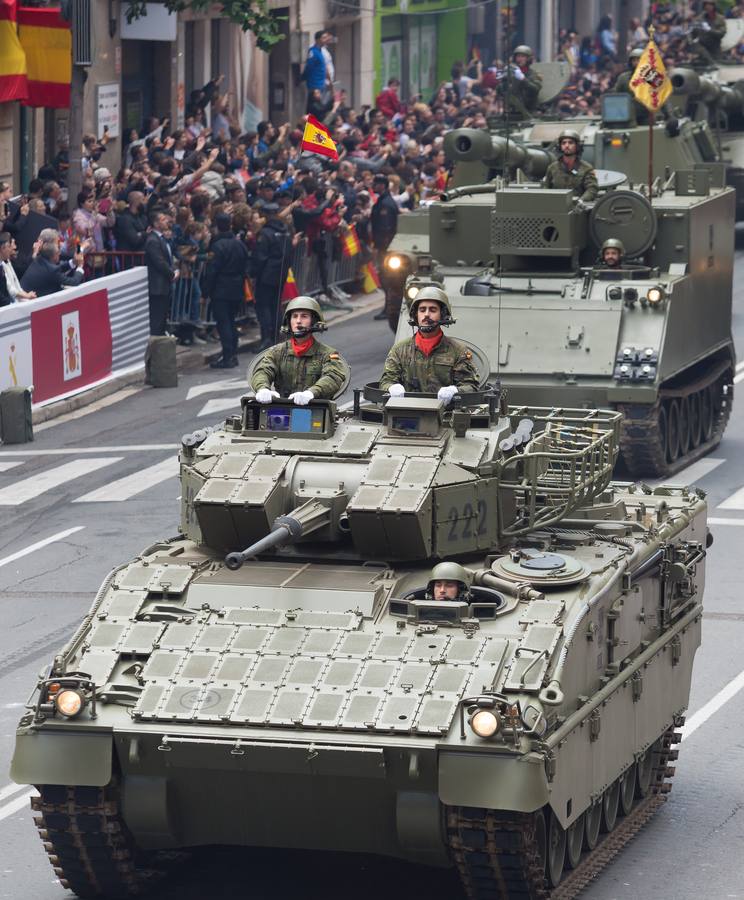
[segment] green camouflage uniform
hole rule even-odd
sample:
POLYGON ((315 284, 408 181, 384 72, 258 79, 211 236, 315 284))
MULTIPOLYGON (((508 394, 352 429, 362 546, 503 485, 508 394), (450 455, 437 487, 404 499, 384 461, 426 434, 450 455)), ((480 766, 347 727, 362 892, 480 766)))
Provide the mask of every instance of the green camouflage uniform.
POLYGON ((337 351, 315 339, 307 352, 300 356, 295 355, 290 340, 275 345, 267 350, 254 370, 251 385, 254 391, 264 388, 274 388, 283 397, 288 397, 291 393, 308 390, 312 391, 316 399, 332 399, 344 385, 346 374, 346 365, 337 351))
POLYGON ((701 61, 711 65, 721 54, 721 43, 727 29, 725 17, 717 12, 712 21, 704 14, 696 19, 694 24, 695 32, 695 40, 692 44, 690 49, 698 55, 701 61), (705 22, 710 26, 709 30, 705 30, 701 27, 705 22))
POLYGON ((595 170, 589 163, 579 159, 574 170, 567 170, 562 160, 562 158, 551 163, 546 172, 543 182, 544 187, 550 189, 571 189, 578 198, 583 201, 591 201, 597 198, 598 191, 598 184, 595 170))
POLYGON ((479 387, 478 373, 472 361, 472 353, 465 345, 454 339, 443 336, 440 342, 428 357, 415 345, 415 338, 410 338, 395 344, 388 353, 379 387, 386 391, 393 384, 401 384, 407 392, 437 393, 440 387, 453 385, 465 391, 476 391, 479 387))
MULTIPOLYGON (((541 75, 528 69, 523 80, 519 81, 512 77, 508 91, 508 104, 511 111, 526 119, 531 118, 538 109, 538 96, 543 84, 541 75)), ((506 95, 506 77, 502 82, 503 89, 506 95)))

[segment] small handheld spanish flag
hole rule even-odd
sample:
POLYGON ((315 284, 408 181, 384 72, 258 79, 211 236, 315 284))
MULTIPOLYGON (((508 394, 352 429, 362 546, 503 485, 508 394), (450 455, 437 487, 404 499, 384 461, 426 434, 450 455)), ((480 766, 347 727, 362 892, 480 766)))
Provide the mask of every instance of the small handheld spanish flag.
POLYGON ((350 258, 356 256, 360 251, 360 243, 354 226, 353 224, 348 227, 342 239, 342 250, 343 256, 350 258))
POLYGON ((673 88, 657 45, 653 38, 653 25, 649 29, 650 39, 639 60, 630 82, 630 87, 637 101, 654 113, 660 110, 672 92, 673 88))
POLYGON ((328 157, 334 160, 338 160, 338 153, 334 142, 331 137, 329 130, 321 123, 311 115, 308 115, 300 149, 328 157))

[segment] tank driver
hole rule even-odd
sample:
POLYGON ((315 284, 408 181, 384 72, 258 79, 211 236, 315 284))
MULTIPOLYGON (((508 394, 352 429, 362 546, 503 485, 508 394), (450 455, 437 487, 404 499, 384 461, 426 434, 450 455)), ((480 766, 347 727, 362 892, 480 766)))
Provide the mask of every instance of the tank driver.
POLYGON ((543 182, 544 187, 550 189, 570 189, 581 203, 593 201, 598 195, 598 183, 595 170, 590 164, 580 158, 582 146, 579 133, 572 129, 563 129, 558 137, 558 145, 560 157, 548 166, 543 182))
POLYGON ((427 589, 427 594, 434 601, 461 601, 470 602, 470 588, 472 584, 473 577, 471 573, 458 563, 444 561, 433 567, 427 589))
POLYGON ((472 360, 472 354, 463 343, 444 335, 442 328, 454 323, 447 294, 438 286, 425 286, 409 304, 409 324, 416 329, 414 336, 395 344, 388 353, 379 387, 389 392, 392 397, 401 397, 408 391, 437 394, 437 398, 449 404, 456 393, 475 391, 479 388, 478 374, 472 360))
POLYGON ((251 384, 259 403, 271 403, 275 398, 288 397, 295 405, 304 406, 314 399, 333 399, 344 385, 346 378, 346 364, 337 351, 316 339, 314 334, 327 328, 320 306, 312 297, 299 296, 288 303, 283 317, 282 332, 288 335, 288 339, 268 348, 253 372, 251 384))
POLYGON ((600 252, 600 257, 599 268, 618 270, 623 267, 625 252, 624 244, 619 239, 613 238, 608 238, 602 245, 600 252))

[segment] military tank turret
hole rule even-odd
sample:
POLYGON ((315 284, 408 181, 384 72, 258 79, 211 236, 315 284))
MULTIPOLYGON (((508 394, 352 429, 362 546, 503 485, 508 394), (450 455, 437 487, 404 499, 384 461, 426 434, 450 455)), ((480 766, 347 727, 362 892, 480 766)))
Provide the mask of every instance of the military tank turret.
POLYGON ((666 797, 700 635, 706 531, 704 499, 692 491, 611 485, 620 415, 589 410, 508 407, 498 389, 455 397, 451 409, 431 395, 389 399, 372 385, 347 413, 328 402, 259 404, 249 396, 222 427, 185 436, 181 452, 181 532, 151 546, 107 576, 86 619, 41 675, 18 729, 11 777, 38 788, 36 825, 61 883, 82 897, 130 897, 153 884, 172 851, 211 844, 358 851, 458 869, 468 896, 518 897, 572 896, 648 818, 666 797), (455 599, 435 599, 431 581, 465 571, 455 599), (436 559, 453 563, 431 572, 436 559))
MULTIPOLYGON (((489 357, 492 373, 499 376, 514 402, 530 404, 542 400, 556 405, 612 407, 622 412, 621 450, 626 469, 634 477, 658 477, 672 474, 718 445, 732 409, 735 356, 731 333, 734 224, 734 191, 722 185, 722 169, 701 167, 676 172, 657 187, 651 201, 642 193, 625 189, 605 191, 589 211, 576 208, 572 194, 525 183, 478 194, 458 189, 430 209, 430 255, 437 263, 432 274, 453 299, 458 311, 454 335, 478 343, 489 357), (621 239, 626 261, 614 272, 597 265, 600 246, 608 239, 621 239)), ((413 296, 427 276, 410 279, 405 290, 413 296)), ((409 335, 408 316, 400 317, 398 339, 409 335)))

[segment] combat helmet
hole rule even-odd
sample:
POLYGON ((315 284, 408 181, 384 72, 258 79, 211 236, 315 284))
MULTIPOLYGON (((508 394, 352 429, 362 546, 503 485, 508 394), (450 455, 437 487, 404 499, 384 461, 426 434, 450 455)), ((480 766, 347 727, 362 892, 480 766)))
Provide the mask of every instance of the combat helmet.
POLYGON ((327 327, 322 310, 317 300, 308 296, 299 296, 290 301, 287 305, 283 316, 281 330, 285 334, 290 334, 290 315, 293 311, 300 310, 304 310, 309 311, 313 314, 314 320, 309 332, 320 332, 326 330, 327 327))
POLYGON ((628 65, 634 69, 637 65, 644 52, 643 48, 635 48, 630 51, 628 58, 628 65))
POLYGON ((473 574, 458 563, 449 561, 439 563, 433 567, 427 586, 427 590, 428 594, 433 596, 433 590, 434 582, 439 581, 451 581, 458 582, 462 587, 457 599, 467 599, 472 584, 473 578, 473 574))
POLYGON ((450 302, 446 292, 440 287, 436 285, 426 285, 419 290, 412 299, 408 301, 409 320, 408 324, 412 326, 416 326, 416 309, 419 302, 425 300, 434 301, 438 303, 442 311, 442 317, 439 325, 444 326, 454 324, 455 321, 452 316, 450 302))
POLYGON ((527 56, 530 61, 533 59, 533 52, 530 46, 522 44, 524 45, 518 45, 514 50, 512 56, 512 60, 517 56, 515 55, 521 54, 527 56))
POLYGON ((618 249, 623 257, 625 254, 625 248, 623 243, 620 239, 614 238, 610 238, 605 240, 600 249, 600 256, 603 256, 605 249, 618 249))
POLYGON ((583 144, 581 136, 577 130, 570 128, 563 128, 557 138, 556 143, 559 149, 562 140, 567 138, 572 140, 576 143, 577 149, 577 153, 580 154, 583 148, 583 144))

